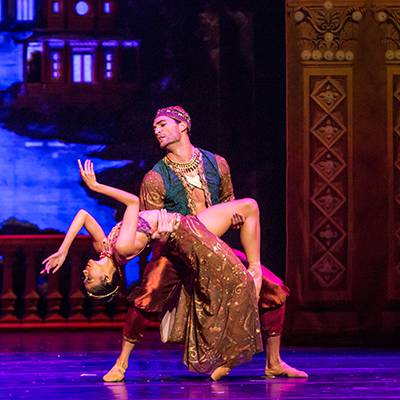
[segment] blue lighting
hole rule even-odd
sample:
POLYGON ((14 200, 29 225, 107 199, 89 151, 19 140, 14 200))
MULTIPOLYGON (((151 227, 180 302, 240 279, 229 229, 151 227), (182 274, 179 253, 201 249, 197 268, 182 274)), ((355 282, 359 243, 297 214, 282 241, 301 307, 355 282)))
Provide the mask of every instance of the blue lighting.
POLYGON ((103 47, 117 47, 118 45, 118 41, 114 40, 109 40, 111 41, 103 41, 102 44, 103 47))
POLYGON ((75 6, 75 10, 78 15, 82 16, 87 14, 89 10, 89 6, 87 2, 85 1, 78 1, 75 6))
POLYGON ((53 14, 59 14, 60 12, 60 2, 58 1, 53 1, 52 6, 52 10, 53 14))
POLYGON ((16 8, 17 20, 20 21, 33 21, 34 19, 34 0, 17 0, 16 4, 16 8))
POLYGON ((18 44, 14 41, 11 33, 0 33, 0 91, 5 89, 14 83, 23 81, 23 48, 22 44, 18 44))
POLYGON ((93 80, 93 54, 73 54, 73 83, 91 83, 93 80))
POLYGON ((50 39, 52 40, 47 41, 48 46, 52 48, 63 48, 65 44, 64 40, 50 39))
MULTIPOLYGON (((96 199, 90 197, 81 185, 77 165, 77 158, 85 159, 87 154, 92 154, 102 149, 103 145, 87 145, 75 143, 65 143, 55 140, 37 140, 21 136, 0 126, 0 169, 2 173, 0 183, 0 195, 3 200, 0 209, 0 223, 11 217, 35 224, 41 229, 52 228, 65 232, 76 212, 81 208, 86 209, 98 219, 104 230, 108 233, 115 224, 114 216, 114 210, 107 206, 100 205, 96 199)), ((97 172, 114 167, 119 168, 132 162, 130 161, 113 161, 92 158, 97 172)))
POLYGON ((134 40, 132 41, 125 41, 122 43, 124 47, 135 47, 135 48, 139 46, 139 42, 134 40))
POLYGON ((111 3, 109 1, 105 1, 103 6, 103 10, 104 14, 110 14, 111 12, 111 3))

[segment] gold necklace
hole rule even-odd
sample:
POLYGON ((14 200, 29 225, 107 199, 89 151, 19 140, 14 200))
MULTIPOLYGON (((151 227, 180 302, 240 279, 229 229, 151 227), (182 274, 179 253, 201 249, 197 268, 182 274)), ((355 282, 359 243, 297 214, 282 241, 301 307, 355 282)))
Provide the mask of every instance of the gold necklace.
POLYGON ((184 163, 180 163, 173 161, 167 156, 164 157, 164 160, 168 166, 169 166, 174 170, 182 174, 186 174, 190 173, 194 171, 198 168, 200 161, 199 153, 200 155, 199 149, 195 149, 192 157, 188 162, 184 163))

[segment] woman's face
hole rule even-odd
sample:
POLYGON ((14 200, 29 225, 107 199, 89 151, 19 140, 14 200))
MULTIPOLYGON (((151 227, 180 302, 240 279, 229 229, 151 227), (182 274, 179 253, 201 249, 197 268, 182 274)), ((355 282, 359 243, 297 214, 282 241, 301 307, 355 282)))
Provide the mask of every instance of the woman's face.
POLYGON ((113 271, 108 267, 107 262, 108 260, 106 258, 96 261, 92 259, 89 260, 83 272, 84 276, 84 284, 87 291, 92 292, 93 288, 101 284, 111 281, 113 271))

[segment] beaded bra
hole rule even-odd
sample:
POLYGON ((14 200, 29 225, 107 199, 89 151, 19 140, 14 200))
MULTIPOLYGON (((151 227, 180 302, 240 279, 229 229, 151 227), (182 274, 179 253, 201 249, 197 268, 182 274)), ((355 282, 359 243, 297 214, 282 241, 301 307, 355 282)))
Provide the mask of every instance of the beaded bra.
MULTIPOLYGON (((116 242, 120 232, 122 221, 114 226, 107 237, 103 239, 103 249, 100 254, 100 258, 107 257, 112 258, 113 252, 113 248, 116 242)), ((149 223, 143 218, 139 214, 138 218, 137 231, 144 233, 147 237, 149 243, 151 239, 151 227, 149 223)))

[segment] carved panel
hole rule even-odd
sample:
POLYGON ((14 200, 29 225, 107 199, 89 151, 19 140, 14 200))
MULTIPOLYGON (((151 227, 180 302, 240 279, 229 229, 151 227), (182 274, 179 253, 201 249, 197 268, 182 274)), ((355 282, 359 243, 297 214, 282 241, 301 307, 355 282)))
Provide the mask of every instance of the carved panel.
POLYGON ((400 63, 400 4, 394 4, 391 2, 382 2, 376 1, 372 9, 373 11, 375 20, 377 21, 381 28, 384 36, 382 41, 386 49, 385 57, 387 62, 396 62, 400 63))
POLYGON ((310 67, 305 67, 304 74, 305 133, 304 138, 305 142, 307 169, 305 192, 306 206, 308 244, 306 251, 308 261, 305 286, 305 299, 309 301, 338 300, 345 301, 349 300, 350 291, 349 224, 349 180, 351 175, 349 161, 351 154, 349 143, 351 136, 351 80, 352 76, 351 68, 346 67, 334 69, 310 67), (325 292, 321 300, 321 291, 325 292))
POLYGON ((388 75, 388 134, 389 172, 389 239, 388 294, 388 301, 400 301, 400 128, 400 66, 389 66, 387 71, 388 75))
POLYGON ((301 51, 301 58, 303 61, 326 62, 352 62, 354 58, 354 51, 355 39, 358 29, 359 22, 363 19, 365 12, 364 2, 354 1, 352 6, 348 6, 348 2, 342 1, 327 1, 318 2, 302 1, 288 1, 288 10, 297 26, 299 31, 299 43, 301 51))

